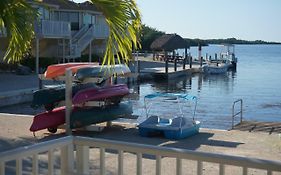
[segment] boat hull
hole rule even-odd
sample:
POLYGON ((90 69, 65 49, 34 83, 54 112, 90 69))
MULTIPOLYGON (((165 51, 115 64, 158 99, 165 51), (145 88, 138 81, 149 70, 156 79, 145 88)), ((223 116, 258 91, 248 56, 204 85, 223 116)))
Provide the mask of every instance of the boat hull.
POLYGON ((70 121, 70 128, 75 129, 73 128, 78 128, 86 126, 92 124, 100 123, 114 120, 120 118, 125 117, 128 115, 132 114, 132 105, 127 103, 119 103, 121 104, 106 107, 104 108, 98 108, 86 109, 80 108, 71 114, 70 121))
POLYGON ((102 78, 106 79, 114 75, 121 76, 123 75, 124 76, 131 73, 130 69, 125 65, 121 64, 118 64, 114 66, 91 66, 82 68, 78 70, 77 71, 75 77, 77 80, 82 81, 83 81, 88 78, 94 78, 92 77, 98 78, 102 78))
MULTIPOLYGON (((103 108, 97 108, 99 107, 89 109, 74 107, 74 108, 70 117, 70 128, 73 128, 72 129, 94 124, 110 121, 132 114, 132 107, 130 104, 126 103, 120 103, 120 104, 103 108)), ((50 128, 56 128, 60 125, 64 124, 65 122, 65 107, 61 107, 53 110, 54 111, 46 112, 37 115, 33 117, 33 122, 29 130, 33 132, 37 131, 50 128)))
POLYGON ((183 139, 192 136, 199 133, 200 123, 199 121, 195 121, 195 123, 189 124, 183 124, 183 126, 180 125, 176 126, 171 126, 174 124, 168 123, 164 123, 160 121, 162 120, 156 119, 157 120, 151 119, 153 120, 147 119, 151 121, 146 121, 142 123, 138 126, 140 136, 147 137, 162 135, 166 138, 169 139, 176 139, 174 140, 183 139))
POLYGON ((82 104, 89 101, 98 101, 96 100, 102 101, 106 100, 115 99, 114 101, 118 101, 122 99, 125 95, 129 94, 129 90, 126 84, 119 84, 117 85, 111 85, 106 87, 100 88, 91 88, 80 91, 77 93, 75 95, 72 100, 74 105, 82 104))
MULTIPOLYGON (((61 85, 56 87, 43 89, 36 91, 33 94, 33 98, 32 102, 31 107, 36 108, 37 108, 43 105, 47 108, 48 105, 51 108, 46 110, 52 110, 52 107, 54 107, 56 103, 65 100, 65 85, 61 85)), ((85 84, 78 84, 74 85, 72 91, 72 95, 74 95, 78 92, 84 89, 92 88, 97 88, 97 86, 93 83, 89 83, 85 84)))
POLYGON ((96 63, 66 63, 62 64, 57 64, 48 66, 46 72, 44 74, 45 78, 50 79, 55 79, 56 77, 65 75, 66 69, 71 69, 72 73, 76 73, 78 69, 85 67, 93 66, 97 66, 100 64, 96 63))
POLYGON ((203 72, 209 74, 222 74, 227 72, 229 65, 225 64, 220 66, 210 65, 205 65, 203 68, 203 72))

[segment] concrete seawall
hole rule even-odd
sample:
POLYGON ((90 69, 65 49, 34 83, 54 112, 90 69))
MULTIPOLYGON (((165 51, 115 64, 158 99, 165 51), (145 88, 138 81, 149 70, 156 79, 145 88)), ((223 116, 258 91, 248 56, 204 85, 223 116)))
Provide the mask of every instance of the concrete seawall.
POLYGON ((32 95, 34 90, 36 89, 32 88, 29 88, 31 89, 26 89, 14 91, 7 91, 9 92, 0 93, 0 107, 2 107, 12 105, 28 102, 32 101, 32 95))

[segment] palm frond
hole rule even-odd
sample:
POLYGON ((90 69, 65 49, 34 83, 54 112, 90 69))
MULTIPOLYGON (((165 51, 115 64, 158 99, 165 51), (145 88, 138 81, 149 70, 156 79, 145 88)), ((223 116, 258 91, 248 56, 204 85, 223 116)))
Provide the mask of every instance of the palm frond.
POLYGON ((34 22, 37 16, 37 11, 30 6, 25 0, 0 0, 0 28, 6 27, 7 35, 9 42, 8 48, 4 57, 4 59, 9 63, 15 63, 20 61, 25 54, 29 50, 31 43, 31 41, 34 35, 34 22))
POLYGON ((140 12, 135 1, 133 0, 90 0, 99 10, 101 10, 106 19, 106 21, 109 27, 109 36, 107 41, 107 45, 103 61, 103 64, 115 65, 114 55, 116 55, 119 63, 123 60, 127 63, 131 57, 132 48, 139 48, 140 46, 139 38, 138 36, 141 30, 141 17, 140 12))

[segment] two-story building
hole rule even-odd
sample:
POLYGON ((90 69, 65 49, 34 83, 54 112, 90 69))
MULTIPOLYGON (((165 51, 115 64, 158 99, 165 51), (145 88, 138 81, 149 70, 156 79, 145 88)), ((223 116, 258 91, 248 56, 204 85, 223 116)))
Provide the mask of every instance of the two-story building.
MULTIPOLYGON (((40 15, 35 25, 35 32, 36 36, 34 40, 34 44, 32 48, 32 55, 39 57, 56 57, 60 59, 74 59, 79 57, 83 54, 87 54, 91 55, 90 53, 99 55, 103 55, 106 45, 106 41, 109 34, 109 29, 104 17, 101 12, 96 9, 95 6, 88 2, 81 3, 77 3, 70 1, 48 0, 44 0, 36 3, 32 2, 32 6, 39 11, 40 15)), ((8 41, 5 38, 5 31, 0 34, 1 45, 0 49, 2 53, 0 53, 0 58, 3 58, 8 41)), ((92 59, 90 55, 88 59, 92 59)))

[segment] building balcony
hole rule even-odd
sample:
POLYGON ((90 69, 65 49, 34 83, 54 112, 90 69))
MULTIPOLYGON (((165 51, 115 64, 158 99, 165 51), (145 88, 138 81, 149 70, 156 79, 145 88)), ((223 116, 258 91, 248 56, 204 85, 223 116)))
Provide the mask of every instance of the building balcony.
POLYGON ((41 20, 40 24, 35 26, 36 35, 43 38, 70 38, 71 36, 71 27, 69 22, 60 21, 42 20, 41 20))
POLYGON ((95 39, 104 39, 108 38, 109 34, 109 27, 107 25, 103 24, 94 24, 93 26, 94 30, 93 31, 93 35, 95 39))

